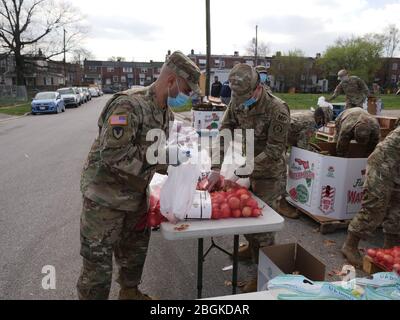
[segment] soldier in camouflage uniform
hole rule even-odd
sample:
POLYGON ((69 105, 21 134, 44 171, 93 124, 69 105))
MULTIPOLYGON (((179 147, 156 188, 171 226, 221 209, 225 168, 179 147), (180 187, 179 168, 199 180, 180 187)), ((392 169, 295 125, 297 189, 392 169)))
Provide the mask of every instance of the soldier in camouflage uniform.
MULTIPOLYGON (((282 194, 281 176, 285 174, 286 168, 286 161, 285 156, 288 130, 290 125, 290 111, 286 103, 274 96, 260 84, 259 74, 250 66, 245 64, 237 64, 230 73, 229 79, 232 91, 232 100, 223 118, 221 130, 228 129, 233 133, 233 129, 254 129, 254 170, 250 175, 251 189, 257 196, 273 208, 277 209, 279 200, 282 194)), ((253 258, 253 263, 258 263, 258 256, 259 248, 274 245, 274 233, 264 233, 263 234, 245 235, 250 245, 240 249, 239 255, 242 259, 248 257, 253 258)), ((210 180, 210 190, 219 179, 221 164, 224 155, 223 138, 219 145, 213 147, 213 164, 210 180)), ((247 292, 256 290, 257 280, 253 278, 243 290, 247 292)), ((247 158, 248 162, 253 160, 247 158)))
POLYGON ((344 111, 336 120, 336 133, 335 140, 337 143, 337 156, 342 157, 348 157, 350 144, 352 140, 356 140, 360 144, 365 145, 365 158, 369 156, 374 150, 376 146, 380 141, 380 127, 377 119, 361 108, 353 108, 344 111))
POLYGON ((149 240, 149 230, 137 231, 136 226, 147 211, 146 190, 155 172, 165 164, 155 165, 149 164, 146 154, 147 149, 155 143, 146 141, 146 134, 153 129, 162 130, 168 138, 170 122, 174 117, 170 107, 178 107, 177 97, 186 96, 189 103, 191 92, 201 92, 198 85, 200 70, 194 63, 180 52, 175 52, 167 60, 157 81, 149 87, 137 90, 130 90, 114 95, 106 105, 102 112, 98 122, 99 134, 92 147, 82 174, 81 185, 83 196, 83 208, 81 218, 81 254, 83 258, 83 266, 77 286, 79 299, 108 299, 112 277, 112 257, 114 253, 119 270, 120 299, 148 299, 138 289, 146 256, 149 240))
POLYGON ((311 150, 310 144, 310 139, 317 130, 333 120, 333 111, 328 107, 320 107, 314 112, 310 111, 292 114, 290 128, 288 138, 288 146, 295 146, 299 148, 307 150, 311 150))
POLYGON ((362 266, 362 258, 358 250, 358 246, 361 239, 365 239, 372 236, 378 227, 382 224, 385 237, 384 248, 392 248, 396 246, 400 246, 400 128, 398 127, 382 142, 379 144, 368 160, 367 175, 364 187, 365 188, 361 211, 355 216, 350 225, 348 231, 348 236, 342 250, 343 253, 351 263, 357 266, 362 266))
POLYGON ((338 96, 343 93, 346 95, 346 109, 358 107, 362 108, 364 103, 370 94, 369 89, 365 82, 357 76, 350 76, 346 70, 341 70, 338 74, 338 78, 341 82, 336 88, 331 98, 326 100, 329 102, 333 100, 338 96))
POLYGON ((260 81, 263 86, 269 91, 272 92, 271 88, 270 87, 270 80, 268 74, 268 70, 266 67, 266 66, 261 65, 259 66, 258 66, 254 69, 259 73, 260 77, 260 81))

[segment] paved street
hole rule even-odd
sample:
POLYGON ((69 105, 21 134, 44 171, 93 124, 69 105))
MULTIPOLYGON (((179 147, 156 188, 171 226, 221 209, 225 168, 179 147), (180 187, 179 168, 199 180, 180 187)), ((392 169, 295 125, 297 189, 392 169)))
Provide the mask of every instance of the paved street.
MULTIPOLYGON (((66 113, 54 115, 30 116, 14 120, 0 122, 0 299, 77 299, 75 285, 79 274, 81 259, 79 255, 79 220, 81 205, 81 195, 79 189, 80 172, 91 145, 97 133, 97 119, 109 95, 96 99, 77 109, 67 109, 66 113), (50 264, 56 268, 57 289, 48 291, 42 289, 42 267, 50 264)), ((196 299, 196 264, 197 254, 195 241, 169 242, 163 239, 159 232, 154 232, 152 236, 144 273, 142 288, 144 292, 165 299, 196 299)), ((324 237, 314 230, 318 227, 311 219, 303 217, 297 221, 287 221, 283 232, 278 235, 278 243, 299 242, 322 259, 327 265, 327 272, 340 268, 345 263, 338 251, 344 238, 345 230, 324 237), (323 244, 325 239, 335 241, 323 244)), ((231 271, 223 272, 222 268, 231 264, 229 258, 218 252, 214 252, 206 259, 204 278, 204 297, 210 297, 230 294, 231 289, 224 284, 231 276, 231 271)), ((243 280, 255 270, 250 266, 241 264, 239 280, 243 280)), ((217 239, 218 243, 230 249, 232 245, 232 237, 217 239)), ((118 287, 113 283, 111 298, 116 299, 118 287)), ((380 246, 382 241, 380 232, 375 244, 380 246)))

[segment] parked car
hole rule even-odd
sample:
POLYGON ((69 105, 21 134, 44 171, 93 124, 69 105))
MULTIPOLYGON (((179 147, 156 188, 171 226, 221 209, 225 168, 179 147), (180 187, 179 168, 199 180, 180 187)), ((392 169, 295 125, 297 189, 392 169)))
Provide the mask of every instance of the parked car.
POLYGON ((92 97, 99 97, 100 95, 98 89, 97 89, 93 87, 92 87, 88 89, 90 90, 89 91, 92 97))
POLYGON ((76 87, 75 90, 79 93, 80 97, 81 104, 83 104, 87 102, 87 99, 85 94, 84 93, 82 88, 78 87, 76 87))
POLYGON ((61 94, 63 100, 66 107, 73 106, 77 108, 81 103, 80 102, 80 94, 76 92, 74 88, 70 87, 71 88, 62 88, 57 90, 57 92, 61 94))
POLYGON ((103 93, 106 94, 113 94, 117 93, 117 91, 109 87, 105 87, 103 90, 103 93))
POLYGON ((31 113, 34 115, 41 113, 56 113, 65 112, 65 105, 60 93, 56 92, 41 92, 36 94, 31 104, 31 113))
POLYGON ((92 98, 92 97, 88 88, 87 87, 83 87, 82 89, 84 94, 85 94, 87 102, 88 100, 89 102, 92 98))

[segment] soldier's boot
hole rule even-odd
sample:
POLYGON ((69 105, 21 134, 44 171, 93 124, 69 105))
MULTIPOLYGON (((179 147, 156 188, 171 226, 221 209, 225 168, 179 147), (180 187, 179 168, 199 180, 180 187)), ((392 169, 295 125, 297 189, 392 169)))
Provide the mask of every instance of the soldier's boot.
POLYGON ((250 279, 246 284, 241 290, 244 293, 250 293, 257 292, 257 277, 250 279))
POLYGON ((280 201, 278 209, 279 214, 280 214, 285 217, 291 219, 299 219, 300 216, 295 208, 293 208, 284 198, 280 200, 280 201))
POLYGON ((240 247, 238 251, 238 261, 250 261, 252 258, 252 250, 249 243, 247 245, 240 247))
POLYGON ((361 239, 358 236, 351 232, 348 232, 347 238, 341 251, 348 261, 350 263, 354 266, 359 268, 362 267, 363 263, 362 257, 359 251, 358 246, 361 239))
POLYGON ((134 288, 121 288, 119 294, 119 300, 156 300, 151 297, 147 295, 142 293, 137 287, 132 287, 134 288))
POLYGON ((390 234, 385 234, 384 237, 384 249, 389 249, 393 248, 397 246, 400 246, 400 235, 390 234))

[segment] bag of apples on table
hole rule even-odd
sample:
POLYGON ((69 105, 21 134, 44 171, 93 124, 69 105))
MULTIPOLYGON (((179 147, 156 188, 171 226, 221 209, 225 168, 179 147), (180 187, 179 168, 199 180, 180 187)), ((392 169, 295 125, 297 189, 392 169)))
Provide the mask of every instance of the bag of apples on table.
POLYGON ((231 188, 226 191, 220 191, 211 193, 212 209, 212 219, 217 220, 221 219, 236 218, 243 218, 258 217, 262 215, 262 211, 259 207, 257 201, 253 198, 251 194, 247 189, 239 187, 231 188))

